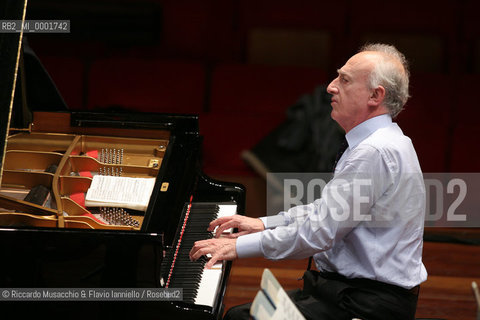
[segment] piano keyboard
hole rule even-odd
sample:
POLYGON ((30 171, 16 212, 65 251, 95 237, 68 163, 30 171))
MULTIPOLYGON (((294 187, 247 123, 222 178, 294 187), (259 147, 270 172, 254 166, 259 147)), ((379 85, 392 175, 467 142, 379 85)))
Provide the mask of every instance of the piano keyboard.
POLYGON ((198 305, 213 307, 217 296, 217 292, 221 281, 224 263, 221 261, 216 263, 212 269, 205 269, 207 258, 203 257, 196 261, 190 261, 189 257, 189 253, 195 241, 212 238, 214 233, 207 231, 209 223, 215 219, 224 216, 236 214, 236 204, 230 204, 192 203, 190 207, 185 214, 186 220, 179 235, 177 233, 177 245, 169 253, 165 258, 162 264, 162 270, 169 270, 166 282, 166 287, 173 288, 183 288, 183 302, 198 305))

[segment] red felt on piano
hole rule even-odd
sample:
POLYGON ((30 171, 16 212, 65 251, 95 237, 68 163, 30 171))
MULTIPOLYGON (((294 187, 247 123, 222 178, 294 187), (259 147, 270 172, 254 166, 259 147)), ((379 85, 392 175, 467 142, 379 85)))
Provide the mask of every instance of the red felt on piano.
POLYGON ((81 206, 84 207, 85 207, 85 194, 83 193, 74 193, 70 195, 70 199, 71 199, 81 206))

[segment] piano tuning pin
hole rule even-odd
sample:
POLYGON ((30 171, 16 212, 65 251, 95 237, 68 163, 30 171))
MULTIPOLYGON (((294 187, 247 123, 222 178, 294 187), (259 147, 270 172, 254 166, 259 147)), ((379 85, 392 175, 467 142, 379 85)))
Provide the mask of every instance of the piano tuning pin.
POLYGON ((107 223, 111 225, 120 225, 133 227, 138 228, 140 223, 128 213, 128 211, 122 208, 100 207, 99 210, 101 218, 107 223))
POLYGON ((108 224, 108 220, 106 214, 106 208, 104 207, 100 207, 100 217, 106 221, 108 224))

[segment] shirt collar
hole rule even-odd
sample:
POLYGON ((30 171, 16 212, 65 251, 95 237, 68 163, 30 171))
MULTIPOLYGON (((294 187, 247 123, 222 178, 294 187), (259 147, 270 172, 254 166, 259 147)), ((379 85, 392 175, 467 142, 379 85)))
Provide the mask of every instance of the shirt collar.
POLYGON ((371 134, 377 130, 388 126, 392 124, 392 117, 388 114, 384 114, 371 118, 359 124, 352 129, 346 134, 346 138, 348 143, 348 148, 353 148, 365 139, 371 134))

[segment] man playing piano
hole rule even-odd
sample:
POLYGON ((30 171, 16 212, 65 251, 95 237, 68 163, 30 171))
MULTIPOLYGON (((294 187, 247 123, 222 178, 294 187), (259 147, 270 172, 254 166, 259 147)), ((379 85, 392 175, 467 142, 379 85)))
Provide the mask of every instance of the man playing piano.
MULTIPOLYGON (((195 242, 189 256, 193 261, 207 254, 211 255, 207 268, 219 260, 261 256, 270 259, 300 259, 312 256, 319 271, 307 271, 304 276, 304 288, 289 293, 301 313, 308 319, 414 319, 419 286, 428 276, 422 261, 423 231, 425 203, 425 191, 420 166, 411 141, 392 120, 402 109, 408 98, 409 71, 405 58, 393 45, 373 44, 364 47, 338 70, 338 77, 329 84, 327 90, 331 95, 332 117, 345 130, 348 146, 336 165, 334 177, 323 189, 321 198, 310 204, 294 207, 277 215, 258 219, 238 215, 217 219, 210 224, 209 231, 217 227, 216 238, 195 242), (222 231, 232 227, 238 228, 239 232, 227 238, 218 238, 222 231)), ((225 314, 225 319, 249 319, 249 304, 232 308, 225 314)))

